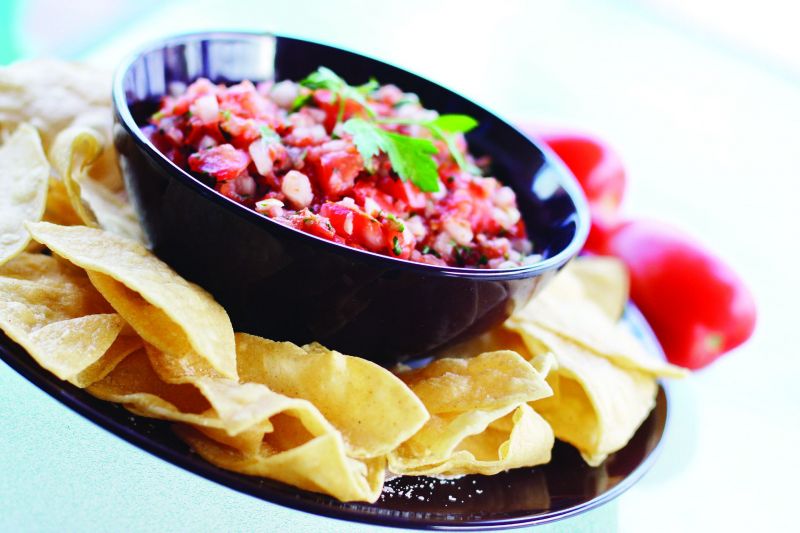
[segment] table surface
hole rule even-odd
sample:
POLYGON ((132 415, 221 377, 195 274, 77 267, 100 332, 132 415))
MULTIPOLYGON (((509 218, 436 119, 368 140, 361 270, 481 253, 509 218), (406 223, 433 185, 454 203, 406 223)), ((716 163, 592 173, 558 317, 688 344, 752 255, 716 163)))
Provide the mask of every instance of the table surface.
MULTIPOLYGON (((628 2, 495 2, 489 10, 484 3, 419 0, 378 4, 349 0, 338 2, 242 2, 225 4, 202 0, 161 3, 119 28, 108 28, 102 42, 72 55, 111 66, 134 47, 153 38, 180 31, 218 28, 267 29, 337 44, 401 65, 449 86, 511 119, 578 127, 601 134, 622 153, 630 179, 625 209, 629 214, 668 220, 692 233, 736 267, 754 290, 759 306, 759 325, 749 344, 671 388, 673 423, 656 466, 635 487, 611 504, 575 518, 538 529, 544 531, 779 530, 789 528, 794 478, 800 471, 800 421, 795 381, 800 372, 796 305, 800 297, 797 269, 800 220, 797 204, 800 161, 800 76, 791 70, 748 55, 628 2)), ((149 531, 364 530, 373 529, 293 511, 233 492, 150 456, 77 416, 0 362, 0 530, 149 531)))

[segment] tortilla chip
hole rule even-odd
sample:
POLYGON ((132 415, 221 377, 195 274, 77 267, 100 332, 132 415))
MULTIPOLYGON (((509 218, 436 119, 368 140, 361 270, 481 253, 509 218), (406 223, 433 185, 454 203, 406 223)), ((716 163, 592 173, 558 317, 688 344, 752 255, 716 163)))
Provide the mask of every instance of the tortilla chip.
MULTIPOLYGON (((349 458, 344 454, 342 441, 333 434, 319 436, 286 451, 272 454, 247 455, 211 439, 199 431, 184 426, 176 428, 176 433, 183 439, 204 459, 220 467, 249 475, 268 477, 309 491, 326 493, 342 501, 358 501, 375 502, 380 495, 383 485, 385 469, 385 458, 377 458, 363 462, 349 458)), ((282 432, 280 428, 276 428, 275 434, 282 432)))
POLYGON ((12 65, 0 68, 0 127, 12 128, 23 122, 30 122, 41 134, 44 146, 48 148, 57 134, 71 125, 80 117, 101 111, 107 118, 110 129, 111 89, 111 73, 91 66, 57 60, 19 61, 12 65))
POLYGON ((478 336, 441 351, 438 355, 442 357, 459 358, 473 357, 483 353, 501 350, 511 350, 524 355, 526 347, 519 336, 514 332, 500 326, 492 329, 478 336))
POLYGON ((414 475, 457 475, 474 473, 489 474, 522 466, 532 466, 548 461, 553 443, 553 432, 526 403, 553 394, 543 377, 516 352, 500 351, 480 355, 470 359, 441 359, 419 369, 398 374, 422 400, 432 415, 423 428, 389 455, 389 469, 396 473, 414 475))
POLYGON ((483 353, 475 358, 465 359, 447 358, 436 360, 424 367, 399 374, 400 378, 407 384, 420 399, 431 414, 461 412, 465 412, 475 409, 494 409, 522 403, 550 395, 551 392, 541 376, 518 353, 507 350, 483 353))
POLYGON ((542 345, 554 354, 558 362, 558 386, 554 396, 536 401, 532 405, 552 426, 557 438, 573 444, 591 466, 596 466, 603 462, 607 456, 625 446, 655 405, 655 400, 658 388, 655 378, 647 372, 619 367, 607 358, 594 353, 571 341, 538 326, 534 326, 528 331, 532 337, 531 344, 533 353, 540 352, 542 345))
POLYGON ((578 280, 586 297, 593 302, 610 319, 615 322, 621 318, 627 304, 629 296, 629 278, 627 269, 624 263, 618 258, 606 256, 587 256, 575 258, 565 269, 578 280))
POLYGON ((188 362, 184 367, 203 374, 237 379, 235 343, 230 319, 224 309, 202 288, 185 280, 138 243, 97 229, 79 226, 60 226, 44 222, 27 225, 33 237, 64 258, 85 269, 100 292, 144 340, 161 350, 188 362))
POLYGON ((122 403, 135 414, 190 424, 194 429, 182 426, 175 431, 207 460, 224 468, 243 473, 273 478, 302 488, 332 495, 343 500, 374 501, 379 495, 383 480, 383 458, 362 462, 347 457, 341 434, 333 428, 310 402, 277 394, 263 385, 215 378, 198 378, 191 384, 174 384, 163 382, 152 368, 147 354, 141 350, 127 357, 103 379, 88 388, 89 392, 102 399, 122 403))
POLYGON ((4 263, 25 250, 30 241, 30 236, 25 228, 25 223, 39 221, 44 213, 50 168, 42 148, 38 134, 32 126, 22 123, 0 146, 0 222, 0 264, 4 263))
POLYGON ((51 176, 49 182, 45 212, 42 220, 56 224, 63 225, 80 225, 85 223, 76 212, 73 207, 64 183, 61 179, 51 176))
POLYGON ((686 375, 686 370, 667 363, 651 355, 623 325, 614 322, 593 302, 587 298, 577 278, 567 270, 560 273, 534 300, 521 310, 513 314, 504 325, 519 334, 536 336, 533 332, 539 327, 573 340, 585 348, 608 359, 620 367, 649 373, 654 376, 675 377, 682 377, 686 375))
POLYGON ((302 348, 287 342, 277 342, 237 332, 236 341, 239 375, 243 381, 262 383, 274 391, 295 398, 302 398, 311 401, 343 436, 350 457, 374 457, 386 454, 419 430, 429 417, 422 403, 403 382, 387 370, 369 361, 329 350, 316 343, 302 348))
POLYGON ((108 153, 111 149, 103 146, 103 141, 99 133, 90 128, 74 126, 59 133, 50 150, 50 159, 54 167, 61 177, 68 197, 74 211, 86 225, 105 229, 112 232, 141 242, 143 238, 140 225, 131 205, 127 201, 124 191, 116 193, 91 177, 90 172, 98 163, 109 164, 100 158, 103 153, 108 153))
POLYGON ((499 417, 497 412, 475 411, 460 415, 462 431, 457 433, 453 432, 450 424, 444 424, 439 432, 432 432, 424 438, 436 444, 448 440, 456 445, 446 450, 437 450, 431 457, 413 458, 401 452, 389 455, 389 470, 406 475, 443 475, 447 476, 473 474, 493 475, 512 468, 532 466, 549 462, 554 441, 553 431, 547 422, 527 404, 521 404, 508 413, 499 417), (440 463, 432 457, 447 457, 440 463), (492 420, 487 426, 484 419, 492 420))
POLYGON ((124 320, 112 310, 90 283, 83 271, 61 263, 53 257, 24 253, 0 268, 0 326, 9 337, 22 346, 40 365, 60 378, 81 385, 81 374, 94 365, 107 353, 124 326, 124 320))
POLYGON ((81 388, 85 388, 101 380, 117 367, 117 365, 129 355, 143 347, 143 342, 137 335, 128 335, 122 332, 106 351, 102 357, 86 368, 69 381, 81 388))

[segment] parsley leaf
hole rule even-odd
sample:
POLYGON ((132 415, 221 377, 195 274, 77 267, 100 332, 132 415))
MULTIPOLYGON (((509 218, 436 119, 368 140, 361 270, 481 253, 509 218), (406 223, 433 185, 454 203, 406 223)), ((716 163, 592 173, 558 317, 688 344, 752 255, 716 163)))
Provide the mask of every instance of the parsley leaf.
POLYGON ((304 106, 312 99, 313 96, 310 92, 305 94, 299 94, 294 100, 292 104, 291 111, 293 112, 298 110, 304 106))
POLYGON ((463 154, 456 144, 456 135, 460 133, 467 133, 477 126, 478 122, 473 118, 467 115, 459 114, 448 114, 441 115, 432 121, 425 124, 434 136, 444 141, 452 157, 461 169, 474 174, 478 174, 481 172, 473 165, 468 164, 463 154))
POLYGON ((446 115, 441 115, 426 125, 435 127, 444 132, 451 133, 466 133, 475 128, 478 124, 477 120, 467 115, 459 114, 444 114, 446 115))
MULTIPOLYGON (((337 118, 337 123, 342 120, 346 100, 353 100, 360 104, 370 116, 375 116, 374 112, 367 104, 365 96, 377 89, 379 86, 378 80, 372 78, 365 84, 355 87, 351 86, 329 68, 321 66, 298 83, 311 90, 325 89, 331 91, 339 102, 339 114, 337 118)), ((307 99, 302 100, 299 95, 293 104, 293 109, 297 109, 306 103, 307 99)))
POLYGON ((354 143, 362 158, 367 169, 370 173, 374 173, 375 171, 373 158, 383 149, 384 140, 383 135, 383 130, 373 124, 361 119, 353 118, 344 123, 343 127, 344 131, 352 135, 354 143))
POLYGON ((367 167, 374 165, 372 159, 380 152, 386 153, 395 172, 399 175, 401 179, 409 181, 425 192, 435 192, 439 190, 439 177, 436 163, 432 157, 437 151, 436 147, 430 140, 410 137, 383 130, 378 124, 361 119, 353 118, 344 123, 343 130, 353 136, 353 140, 367 167))
POLYGON ((410 137, 390 132, 385 132, 386 137, 391 140, 385 150, 395 171, 403 179, 410 181, 425 192, 437 192, 439 188, 439 179, 437 166, 432 156, 437 153, 436 147, 430 140, 410 137))
POLYGON ((480 174, 480 170, 473 165, 468 163, 463 154, 456 144, 456 135, 460 133, 467 133, 477 126, 478 122, 473 118, 467 115, 459 114, 446 114, 440 116, 433 120, 427 121, 422 121, 410 119, 379 119, 381 123, 394 124, 419 125, 427 128, 435 138, 442 140, 446 145, 450 153, 454 160, 462 170, 478 175, 480 174))

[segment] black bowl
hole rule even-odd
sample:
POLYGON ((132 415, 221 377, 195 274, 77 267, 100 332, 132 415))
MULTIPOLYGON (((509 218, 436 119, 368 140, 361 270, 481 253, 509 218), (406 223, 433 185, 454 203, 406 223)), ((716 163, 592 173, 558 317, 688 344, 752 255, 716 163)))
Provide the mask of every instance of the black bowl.
POLYGON ((269 34, 215 32, 178 36, 155 44, 134 55, 117 70, 113 90, 115 113, 114 139, 128 190, 154 252, 182 275, 209 290, 228 311, 236 330, 299 343, 314 341, 385 364, 421 356, 480 333, 501 322, 522 305, 584 245, 590 220, 583 195, 571 175, 549 154, 503 120, 453 92, 416 75, 365 56, 313 42, 269 34), (272 79, 300 79, 323 64, 354 84, 365 82, 372 76, 418 94, 425 106, 446 113, 464 113, 475 117, 481 124, 467 136, 472 152, 491 156, 494 174, 514 190, 535 251, 545 257, 541 262, 515 269, 487 270, 430 266, 353 249, 283 226, 220 195, 172 163, 154 147, 140 130, 172 83, 189 83, 202 76, 219 83, 272 79))

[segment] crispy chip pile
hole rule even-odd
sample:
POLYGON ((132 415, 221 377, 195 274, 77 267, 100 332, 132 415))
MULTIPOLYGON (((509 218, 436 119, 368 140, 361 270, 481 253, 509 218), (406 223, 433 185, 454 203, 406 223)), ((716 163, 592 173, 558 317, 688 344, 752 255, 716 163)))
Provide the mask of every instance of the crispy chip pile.
MULTIPOLYGON (((0 227, 4 220, 13 220, 19 228, 24 221, 46 220, 60 224, 89 224, 138 240, 143 238, 138 221, 128 202, 111 137, 112 117, 110 95, 110 76, 108 72, 83 65, 50 60, 20 62, 0 69, 0 135, 20 129, 38 132, 41 141, 36 158, 25 156, 21 150, 13 150, 19 157, 16 175, 44 168, 45 177, 25 180, 26 186, 37 189, 36 201, 7 198, 19 211, 24 207, 27 212, 26 217, 5 206, 0 211, 0 227), (43 152, 48 154, 49 162, 43 157, 43 152)), ((0 172, 0 181, 3 191, 11 190, 3 180, 13 179, 7 172, 0 172)), ((4 168, 0 156, 0 171, 4 168)))
POLYGON ((84 272, 49 256, 23 253, 0 268, 0 326, 7 335, 27 350, 39 364, 60 378, 84 386, 107 373, 118 361, 114 354, 120 353, 119 346, 113 348, 124 326, 124 322, 93 288, 84 272))
POLYGON ((31 235, 54 252, 80 267, 85 268, 94 285, 120 314, 129 322, 146 341, 188 363, 174 371, 237 378, 235 349, 232 326, 225 310, 204 290, 180 277, 169 267, 136 242, 85 226, 60 226, 45 222, 27 225, 31 235))
POLYGON ((533 301, 506 322, 503 329, 516 333, 527 348, 529 356, 553 353, 558 368, 549 377, 555 395, 532 404, 552 426, 556 437, 574 445, 590 465, 595 466, 603 462, 608 455, 624 447, 647 416, 655 403, 658 376, 681 377, 685 371, 650 356, 634 336, 616 321, 618 310, 602 299, 608 294, 627 291, 627 276, 619 268, 615 284, 606 260, 577 259, 568 267, 533 301), (598 286, 606 287, 602 292, 598 286))
POLYGON ((24 225, 26 222, 40 220, 45 210, 49 171, 49 164, 44 154, 38 133, 30 124, 22 123, 4 141, 0 139, 0 192, 0 264, 4 263, 24 250, 31 240, 24 225))
POLYGON ((431 414, 431 419, 419 432, 389 455, 389 467, 394 473, 420 475, 456 475, 476 473, 491 475, 511 468, 541 464, 549 461, 554 438, 551 428, 527 403, 553 394, 543 376, 515 351, 496 351, 482 354, 469 359, 440 359, 420 369, 404 372, 399 375, 423 402, 431 414))
POLYGON ((682 371, 655 359, 617 322, 627 300, 627 274, 615 260, 578 260, 555 279, 538 298, 493 331, 449 350, 446 356, 416 369, 402 368, 393 373, 366 360, 327 349, 317 343, 301 346, 234 332, 226 311, 204 290, 181 277, 141 245, 141 232, 126 197, 110 138, 110 109, 106 75, 88 67, 58 62, 32 62, 0 69, 0 328, 46 370, 102 399, 122 404, 134 414, 174 422, 175 431, 202 457, 221 468, 272 479, 347 501, 375 501, 380 496, 386 471, 404 475, 491 475, 511 468, 536 466, 549 461, 555 437, 575 446, 591 466, 625 445, 653 407, 659 376, 682 376, 682 371))

